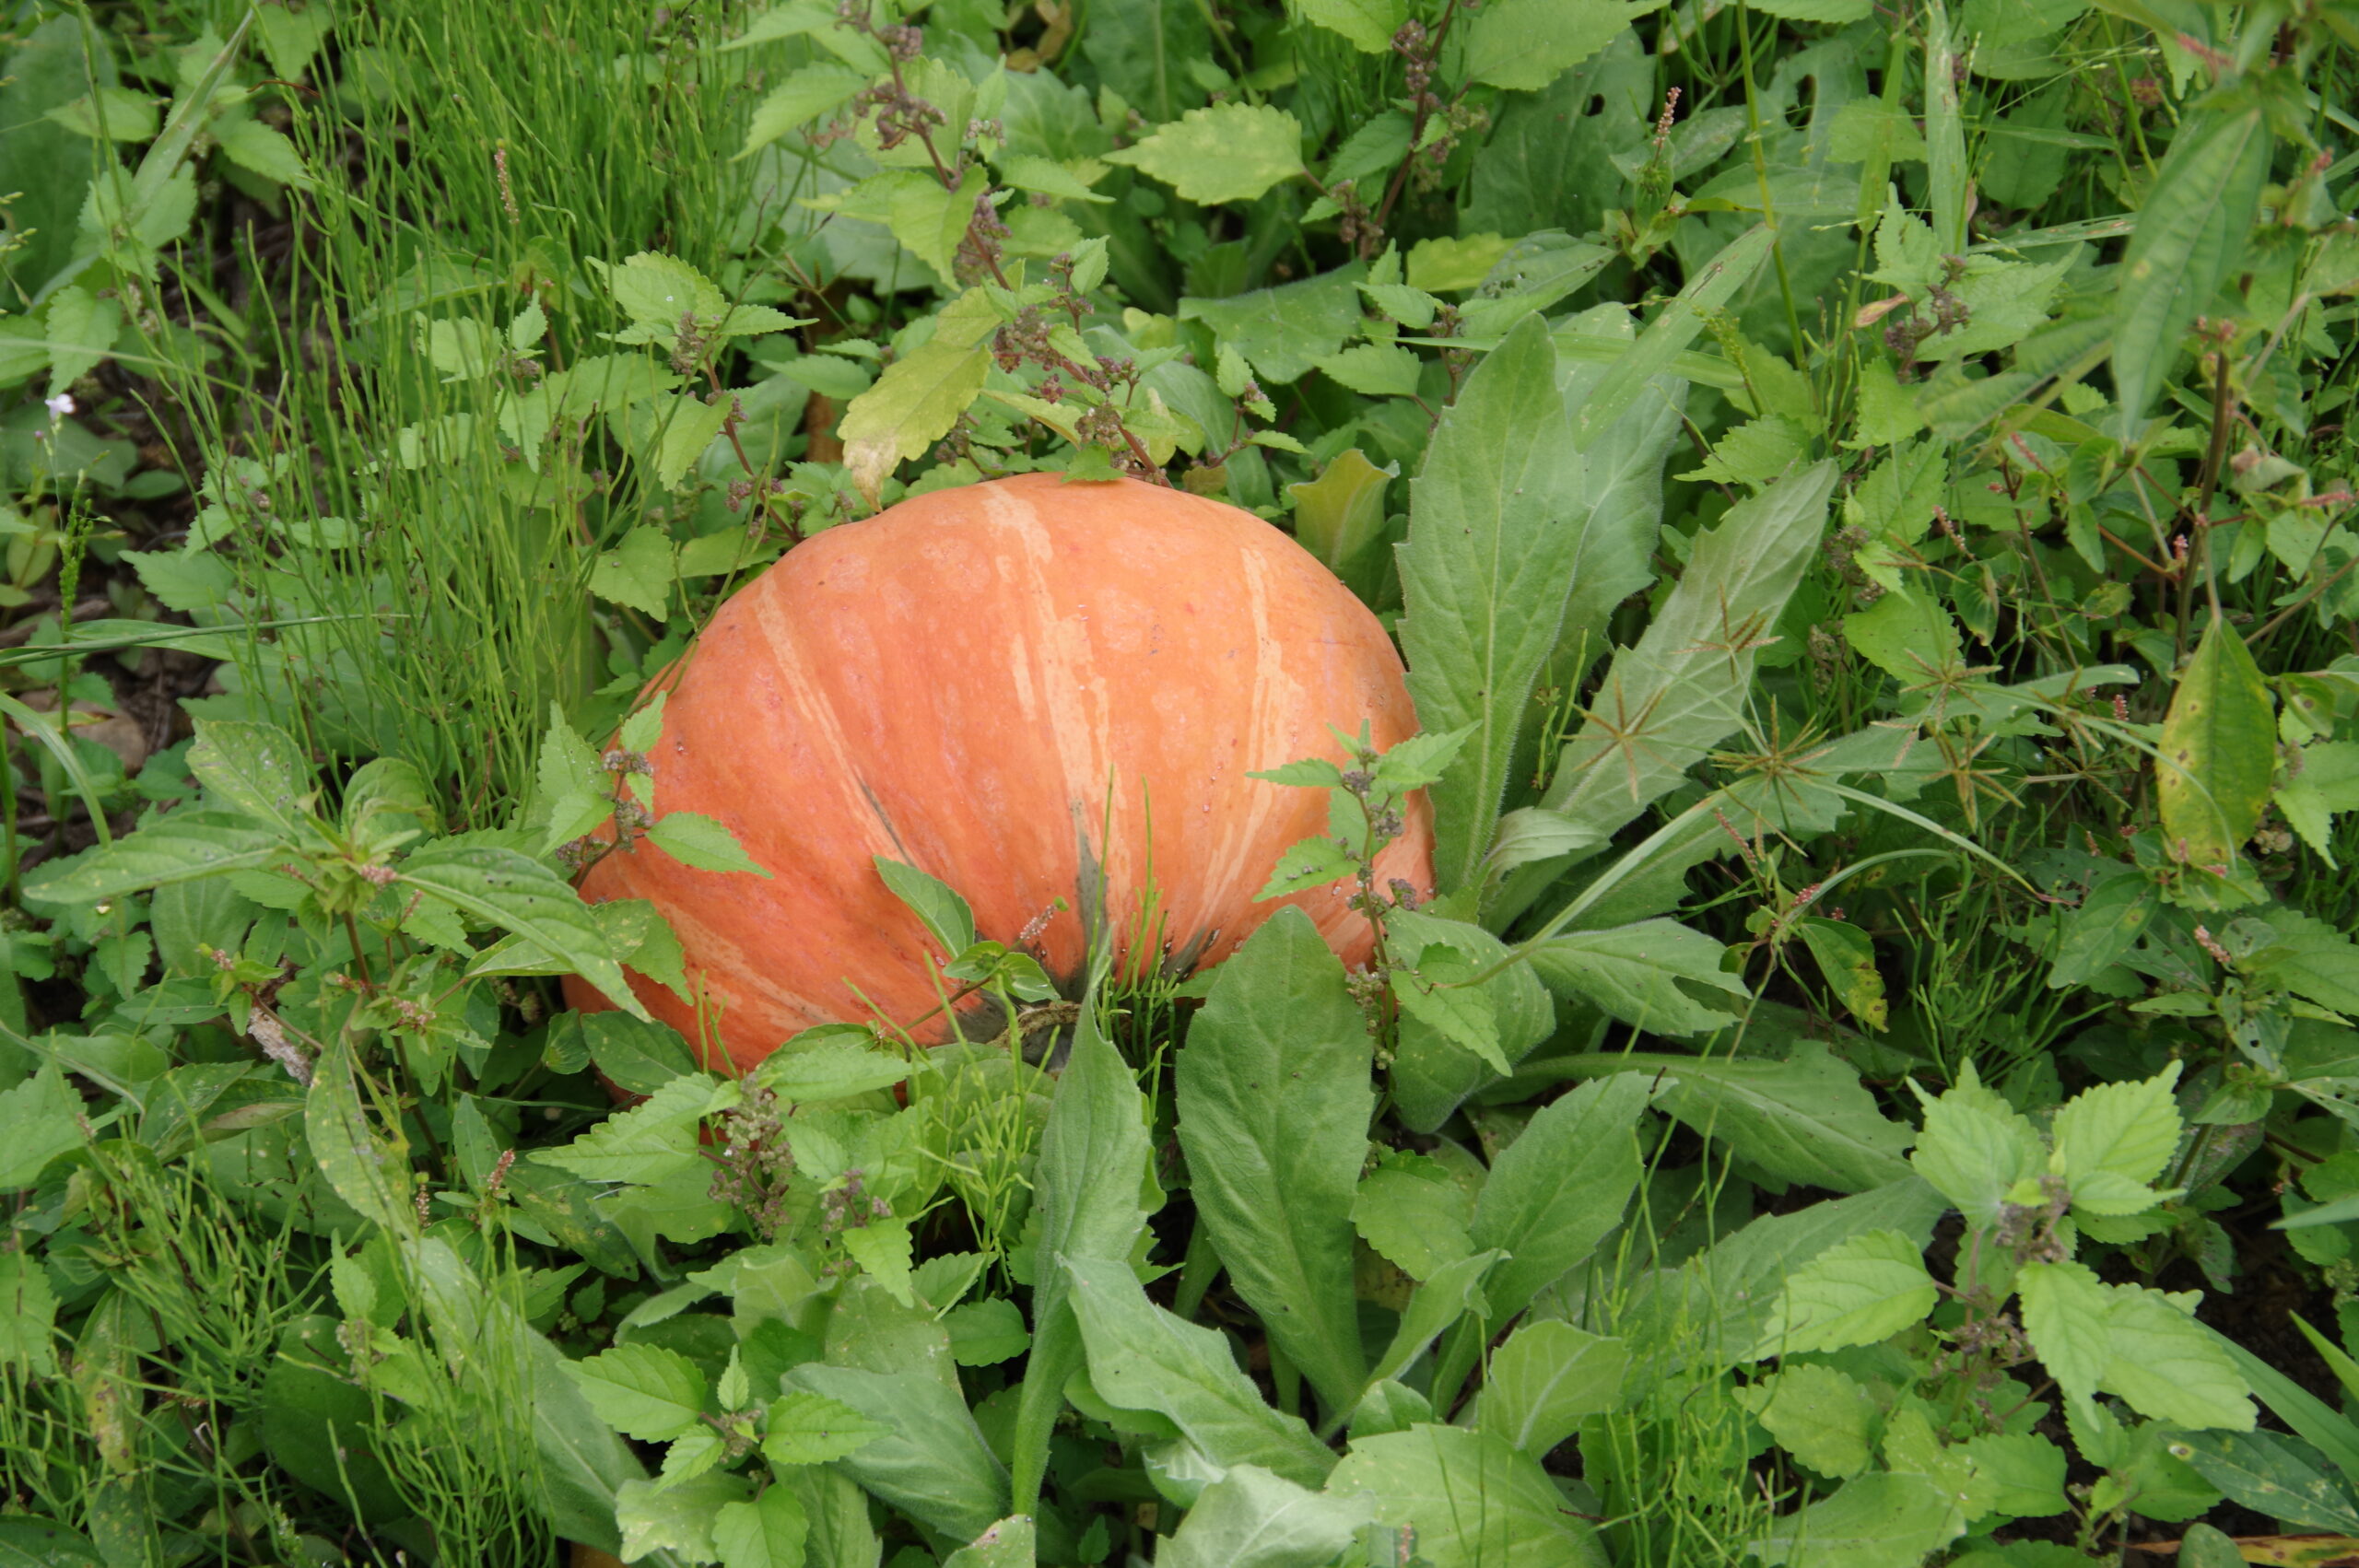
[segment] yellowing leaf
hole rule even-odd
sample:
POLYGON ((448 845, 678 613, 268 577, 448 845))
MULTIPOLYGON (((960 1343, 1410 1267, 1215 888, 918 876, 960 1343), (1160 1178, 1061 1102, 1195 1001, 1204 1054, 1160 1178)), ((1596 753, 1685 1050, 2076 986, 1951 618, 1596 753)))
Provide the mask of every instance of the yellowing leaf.
POLYGON ((2275 767, 2274 726, 2268 687, 2241 636, 2216 617, 2180 677, 2163 727, 2156 766, 2157 798, 2166 843, 2183 847, 2188 862, 2204 868, 2229 868, 2265 809, 2275 767))
POLYGON ((933 337, 892 365, 875 384, 851 402, 839 428, 854 485, 874 506, 884 478, 898 462, 919 456, 948 431, 981 390, 991 360, 989 344, 1002 319, 989 298, 980 289, 970 291, 943 309, 933 337))

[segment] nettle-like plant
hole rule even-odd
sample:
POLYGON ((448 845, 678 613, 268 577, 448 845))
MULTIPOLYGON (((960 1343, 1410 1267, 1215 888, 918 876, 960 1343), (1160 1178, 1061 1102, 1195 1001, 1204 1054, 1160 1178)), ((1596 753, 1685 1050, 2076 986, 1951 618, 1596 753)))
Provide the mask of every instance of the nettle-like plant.
POLYGON ((1779 1525, 1769 1539, 1789 1555, 1813 1539, 1873 1538, 1895 1560, 1911 1559, 2010 1519, 2072 1512, 2083 1550, 2130 1513, 2183 1519, 2210 1506, 2210 1492, 2173 1457, 2184 1430, 2251 1431, 2255 1414, 2244 1374, 2225 1344, 2193 1316, 2201 1293, 2104 1282, 2080 1254, 2085 1242, 2127 1243, 2168 1222, 2159 1212, 2186 1190, 2154 1184, 2184 1176, 2189 1153, 2173 1092, 2181 1075, 2176 1064, 2150 1080, 2094 1086, 2058 1107, 2045 1130, 1969 1073, 1938 1097, 1919 1093, 1926 1117, 1909 1164, 1964 1218, 1946 1282, 1929 1270, 1921 1236, 1889 1228, 1865 1231, 1811 1257, 1796 1257, 1739 1361, 1755 1368, 1743 1399, 1772 1438, 1804 1468, 1841 1486, 1779 1525), (2067 1451, 2036 1427, 2059 1408, 2083 1460, 2105 1472, 2095 1483, 2066 1488, 2067 1451), (2035 1363, 2045 1376, 2035 1384, 2018 1374, 2035 1363))

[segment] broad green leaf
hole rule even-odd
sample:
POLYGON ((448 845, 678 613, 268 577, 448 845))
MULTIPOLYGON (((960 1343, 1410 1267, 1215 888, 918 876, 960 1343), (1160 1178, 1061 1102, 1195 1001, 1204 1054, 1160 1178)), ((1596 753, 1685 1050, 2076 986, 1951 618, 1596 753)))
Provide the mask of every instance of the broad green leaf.
POLYGON ((1391 51, 1391 40, 1407 16, 1406 0, 1297 0, 1294 8, 1304 20, 1339 34, 1365 53, 1382 54, 1391 51))
POLYGON ((1869 609, 1842 618, 1842 632, 1846 640, 1866 660, 1893 676, 1904 689, 1926 685, 1936 676, 1962 663, 1962 644, 1948 611, 1932 595, 1905 590, 1884 593, 1869 609))
POLYGON ((1504 1077, 1514 1071, 1504 1051, 1495 1003, 1489 992, 1475 981, 1475 967, 1454 948, 1437 943, 1425 948, 1416 968, 1398 967, 1391 972, 1391 994, 1404 1015, 1426 1026, 1456 1047, 1478 1058, 1495 1074, 1504 1077))
POLYGON ((1881 1412, 1864 1387, 1837 1369, 1815 1363, 1797 1363, 1738 1396, 1783 1450, 1821 1474, 1845 1480, 1866 1469, 1872 1456, 1871 1436, 1881 1412))
POLYGON ((1851 1238, 1818 1255, 1789 1275, 1748 1360, 1876 1343, 1925 1317, 1938 1298, 1917 1243, 1896 1231, 1878 1230, 1851 1238))
POLYGON ((1620 419, 1653 379, 1667 370, 1704 328, 1707 313, 1723 308, 1749 281, 1775 245, 1776 230, 1760 225, 1738 236, 1693 274, 1677 295, 1620 355, 1577 413, 1572 444, 1584 451, 1620 419))
POLYGON ((1820 1041, 1804 1041, 1783 1061, 1755 1059, 1650 1057, 1629 1058, 1634 1071, 1659 1071, 1667 1077, 1658 1106, 1701 1132, 1726 1141, 1742 1156, 1779 1177, 1846 1192, 1864 1191, 1901 1177, 1907 1171, 1903 1156, 1912 1138, 1909 1128, 1886 1117, 1850 1065, 1839 1059, 1820 1041))
MULTIPOLYGON (((1927 84, 1926 126, 1929 198, 1936 248, 1944 256, 1965 252, 1971 173, 1967 161, 1959 92, 1961 72, 1952 27, 1943 0, 1931 0, 1925 18, 1926 34, 1923 79, 1927 84)), ((1982 327, 1981 312, 1976 310, 1974 327, 1982 327)))
POLYGON ((1287 494, 1294 511, 1296 538, 1339 575, 1344 575, 1381 537, 1386 521, 1384 501, 1396 469, 1375 467, 1357 446, 1344 451, 1328 462, 1315 480, 1287 486, 1287 494))
POLYGON ((1037 1561, 1037 1527, 1028 1515, 1014 1515, 994 1523, 967 1545, 944 1559, 943 1568, 1033 1568, 1037 1561))
POLYGON ((2134 439, 2148 405, 2158 393, 2195 316, 2205 310, 2241 257, 2256 221, 2262 189, 2268 179, 2273 137, 2263 111, 2257 107, 2239 111, 2199 113, 2181 123, 2152 183, 2118 268, 2112 366, 2120 439, 2134 439))
POLYGON ((1954 1088, 1925 1105, 1924 1123, 1909 1160, 1919 1175, 1963 1213, 1970 1225, 1986 1228, 1997 1224, 2001 1202, 2017 1182, 2038 1174, 2047 1152, 2035 1126, 1997 1094, 1988 1090, 1954 1088))
POLYGON ((900 462, 919 457, 947 432, 982 388, 991 362, 990 341, 1003 322, 986 291, 975 288, 945 306, 936 318, 933 336, 888 366, 882 378, 851 403, 838 429, 852 477, 863 496, 875 505, 883 479, 900 462))
POLYGON ((991 1452, 957 1389, 924 1371, 889 1375, 858 1368, 806 1363, 785 1375, 790 1389, 818 1394, 889 1430, 836 1462, 874 1495, 954 1539, 971 1539, 1009 1513, 1008 1475, 991 1452))
POLYGON ((669 1483, 632 1479, 619 1487, 615 1504, 616 1522, 620 1531, 619 1551, 625 1559, 636 1562, 654 1553, 673 1553, 677 1559, 696 1563, 714 1563, 718 1557, 712 1528, 723 1510, 750 1497, 751 1487, 745 1477, 710 1471, 684 1475, 669 1483))
POLYGON ((189 769, 213 800, 291 837, 300 831, 307 816, 311 780, 310 763, 299 744, 274 725, 239 720, 206 720, 188 754, 189 769))
POLYGON ((2359 947, 2324 920, 2281 907, 2269 909, 2264 919, 2272 938, 2250 954, 2247 962, 2253 976, 2338 1012, 2359 1012, 2359 947))
POLYGON ((1494 1352, 1486 1370, 1478 1410, 1480 1426, 1538 1459, 1575 1433, 1583 1419, 1622 1408, 1630 1355, 1623 1340, 1595 1335, 1558 1319, 1541 1319, 1521 1326, 1494 1352))
POLYGON ((1401 630, 1420 722, 1431 731, 1475 726, 1454 767, 1430 792, 1436 813, 1438 885, 1445 893, 1475 880, 1508 788, 1508 768, 1536 677, 1555 642, 1590 518, 1575 514, 1568 455, 1555 436, 1566 418, 1546 322, 1535 316, 1523 322, 1479 365, 1438 426, 1422 469, 1411 486, 1411 526, 1398 556, 1405 605, 1401 630))
POLYGON ((1671 919, 1651 919, 1609 930, 1577 932, 1542 942, 1530 950, 1532 967, 1555 992, 1582 997, 1608 1014, 1655 1034, 1689 1035, 1717 1031, 1732 1022, 1730 1012, 1700 1003, 1675 982, 1685 981, 1743 998, 1746 994, 1741 978, 1720 967, 1724 948, 1711 938, 1671 919))
POLYGON ((1467 20, 1466 69, 1471 80, 1514 90, 1535 91, 1545 88, 1563 72, 1597 53, 1625 30, 1635 18, 1661 8, 1661 0, 1637 0, 1626 5, 1612 0, 1492 0, 1467 20))
POLYGON ((1306 1487, 1326 1479, 1334 1458, 1300 1421, 1271 1407, 1238 1365, 1222 1333, 1187 1321, 1149 1301, 1126 1261, 1067 1258, 1060 1259, 1071 1281, 1070 1301, 1086 1347, 1090 1381, 1101 1397, 1116 1407, 1161 1414, 1218 1465, 1255 1464, 1306 1487))
POLYGON ((415 1225, 405 1147, 381 1137, 366 1110, 352 1063, 350 1047, 339 1037, 316 1062, 305 1106, 305 1133, 311 1153, 332 1189, 356 1211, 375 1223, 397 1230, 415 1225))
POLYGON ((950 1340, 953 1358, 962 1366, 996 1365, 1023 1353, 1030 1345, 1030 1336, 1018 1308, 1005 1297, 993 1297, 951 1308, 942 1320, 950 1340))
POLYGON ((2141 1414, 2189 1428, 2212 1428, 2249 1432, 2256 1421, 2247 1381, 2206 1330, 2170 1294, 2134 1286, 2115 1286, 2103 1321, 2108 1358, 2099 1384, 2141 1414))
POLYGON ((1301 172, 1301 128, 1292 115, 1272 106, 1231 102, 1189 111, 1178 120, 1163 125, 1131 147, 1100 155, 1104 161, 1129 165, 1171 186, 1184 200, 1203 204, 1254 200, 1275 184, 1301 172))
POLYGON ((0 1190, 31 1187, 53 1158, 84 1143, 81 1120, 87 1114, 83 1101, 54 1060, 46 1062, 29 1078, 0 1094, 0 1190))
POLYGON ((2174 1093, 2181 1065, 2176 1061, 2150 1080, 2099 1084, 2083 1092, 2056 1112, 2051 1131, 2058 1164, 2071 1190, 2074 1206, 2100 1215, 2135 1212, 2153 1204, 2150 1184, 2163 1172, 2177 1144, 2182 1124, 2174 1093))
POLYGON ((749 122, 745 144, 736 156, 741 159, 817 118, 831 113, 868 85, 868 76, 837 64, 824 62, 803 65, 770 90, 753 112, 749 122))
POLYGON ((699 1423, 710 1391, 704 1374, 682 1353, 656 1345, 632 1342, 570 1364, 568 1370, 591 1407, 609 1424, 626 1435, 645 1442, 666 1441, 699 1423))
POLYGON ((788 1488, 773 1485, 763 1490, 752 1503, 727 1503, 714 1514, 711 1539, 722 1568, 804 1568, 808 1521, 796 1495, 788 1488))
POLYGON ((833 1399, 805 1391, 782 1395, 769 1406, 762 1448, 764 1456, 776 1464, 792 1466, 833 1463, 891 1432, 892 1428, 833 1399))
POLYGON ((1899 1563, 1918 1563, 1958 1534, 1954 1500, 1931 1480, 1922 1475, 1877 1472, 1855 1477, 1832 1495, 1816 1502, 1779 1523, 1747 1549, 1766 1568, 1892 1568, 1899 1563))
POLYGON ((1872 11, 1872 0, 1767 0, 1757 7, 1765 14, 1793 21, 1814 22, 1831 25, 1844 25, 1862 19, 1872 11))
POLYGON ((1237 1465, 1203 1489, 1176 1532, 1163 1542, 1156 1558, 1156 1568, 1325 1568, 1343 1553, 1369 1515, 1366 1505, 1356 1499, 1309 1491, 1254 1465, 1237 1465))
POLYGON ((2155 766, 2156 793, 2166 843, 2183 848, 2189 863, 2204 868, 2232 867, 2267 805, 2275 766, 2275 725, 2267 685, 2241 635, 2223 618, 2214 618, 2179 678, 2163 725, 2155 766))
POLYGON ((1037 1506, 1053 1425, 1063 1407, 1066 1381, 1083 1365, 1084 1347, 1069 1297, 1069 1277, 1056 1258, 1128 1259, 1146 1221, 1142 1193, 1151 1157, 1146 1103, 1133 1072, 1098 1025, 1094 985, 1085 1001, 1071 1054, 1052 1100, 1034 1170, 1032 1193, 1040 1230, 1035 1254, 1034 1340, 1019 1399, 1013 1461, 1016 1505, 1027 1510, 1037 1506))
POLYGON ((573 889, 542 863, 510 849, 452 843, 433 845, 406 859, 399 867, 401 881, 483 920, 526 939, 547 954, 569 961, 577 972, 616 1006, 640 1019, 649 1016, 625 979, 599 926, 573 889))
POLYGON ((47 861, 25 876, 26 899, 45 904, 86 904, 122 897, 133 893, 241 870, 259 869, 287 857, 289 851, 288 833, 277 826, 258 824, 242 813, 184 808, 162 815, 133 834, 70 858, 47 861))
POLYGON ((1605 1568, 1608 1560, 1591 1527, 1576 1516, 1540 1464, 1492 1432, 1425 1424, 1355 1443, 1334 1471, 1327 1489, 1331 1496, 1364 1495, 1380 1524, 1414 1527, 1417 1554, 1438 1568, 1605 1568))
POLYGON ((589 585, 593 594, 639 611, 660 622, 665 615, 675 574, 674 547, 667 534, 659 527, 635 525, 616 548, 602 553, 593 567, 589 585))
POLYGON ((2145 875, 2130 873, 2110 876, 2092 888, 2076 909, 2065 918, 2062 936, 2047 982, 2051 990, 2084 985, 2132 948, 2161 905, 2156 884, 2145 875))
POLYGON ((916 1298, 910 1277, 914 1255, 913 1243, 907 1222, 885 1220, 846 1229, 839 1237, 848 1256, 904 1306, 916 1306, 916 1298))
POLYGON ((1913 1176, 1871 1191, 1756 1219, 1672 1273, 1654 1276, 1642 1283, 1620 1318, 1635 1355, 1672 1354, 1696 1366, 1724 1367, 1748 1358, 1743 1354, 1766 1327, 1795 1260, 1813 1258, 1840 1243, 1880 1229, 1903 1234, 1915 1246, 1925 1246, 1947 1204, 1929 1185, 1913 1176))
POLYGON ((0 1254, 0 1367, 12 1366, 22 1368, 37 1380, 56 1377, 58 1369, 53 1336, 58 1302, 40 1260, 29 1251, 20 1250, 0 1254))
POLYGON ((1465 1256, 1441 1267, 1413 1293, 1402 1311, 1392 1340, 1367 1379, 1369 1388, 1396 1379, 1423 1354, 1432 1341, 1471 1312, 1477 1319, 1488 1316, 1488 1305, 1480 1289, 1485 1277, 1505 1255, 1495 1250, 1465 1256))
POLYGON ((910 1076, 910 1063, 899 1056, 851 1043, 819 1042, 774 1052, 756 1068, 752 1081, 790 1104, 805 1104, 847 1098, 898 1084, 910 1076))
MULTIPOLYGON (((1555 1004, 1529 964, 1502 963, 1510 952, 1503 942, 1479 926, 1422 911, 1397 911, 1388 921, 1391 954, 1396 961, 1415 966, 1431 944, 1448 945, 1478 969, 1499 969, 1485 986, 1502 1051, 1510 1062, 1519 1061, 1555 1029, 1555 1004)), ((1467 1095, 1497 1077, 1488 1065, 1413 1016, 1403 1014, 1391 1081, 1396 1106, 1404 1124, 1420 1133, 1438 1129, 1467 1095)))
POLYGON ((1398 345, 1359 344, 1320 360, 1318 368, 1345 389, 1369 397, 1395 397, 1414 395, 1423 366, 1413 352, 1398 345))
POLYGON ((2022 1323, 2032 1346, 2060 1389, 2074 1398, 2091 1396, 2107 1371, 2111 1353, 2106 1323, 2111 1297, 2092 1270, 2081 1263, 2035 1261, 2023 1266, 2016 1278, 2022 1323))
POLYGON ((1875 964, 1872 940, 1867 931, 1853 923, 1804 916, 1793 923, 1835 996, 1860 1024, 1882 1032, 1888 1024, 1888 1006, 1882 975, 1875 964))
POLYGON ((643 1102, 602 1119, 565 1147, 535 1151, 530 1158, 590 1180, 656 1183, 698 1164, 697 1129, 703 1116, 734 1100, 736 1089, 698 1072, 675 1077, 656 1088, 643 1102))
POLYGON ((780 1483, 793 1490, 810 1523, 806 1541, 805 1568, 878 1568, 883 1549, 871 1517, 871 1503, 857 1484, 833 1467, 791 1469, 780 1483))
POLYGON ((1485 1282, 1493 1323, 1504 1323, 1530 1305, 1538 1293, 1581 1261, 1622 1216, 1639 1175, 1639 1151, 1634 1129, 1647 1100, 1648 1083, 1637 1074, 1621 1074, 1579 1086, 1543 1108, 1496 1160, 1477 1200, 1471 1232, 1476 1247, 1503 1249, 1508 1256, 1485 1282))
POLYGON ((248 114, 235 112, 216 118, 210 128, 223 154, 242 169, 282 185, 308 188, 313 181, 291 138, 248 114))
POLYGON ((660 816, 647 833, 648 840, 682 863, 697 870, 723 872, 747 872, 768 879, 772 874, 750 857, 726 825, 712 817, 690 812, 668 812, 660 816))
POLYGON ((155 97, 125 88, 102 86, 95 99, 88 92, 74 100, 46 111, 45 118, 83 137, 123 142, 149 142, 159 133, 161 119, 155 97))
POLYGON ((1351 1223, 1370 1248, 1416 1280, 1429 1279, 1437 1270, 1473 1252, 1470 1232, 1473 1195, 1436 1160, 1418 1154, 1391 1155, 1360 1180, 1351 1208, 1351 1223))
POLYGON ((1301 1370, 1330 1410, 1347 1408, 1366 1376, 1353 1277, 1352 1211, 1375 1106, 1370 1037, 1340 962, 1301 911, 1287 907, 1260 928, 1220 970, 1180 1057, 1176 1079, 1179 1137, 1189 1162, 1191 1193, 1237 1292, 1255 1309, 1272 1340, 1301 1370))
POLYGON ((1286 384, 1300 379, 1358 331, 1362 318, 1357 286, 1367 273, 1366 264, 1356 262, 1320 275, 1220 298, 1182 298, 1179 317, 1204 322, 1220 344, 1250 361, 1252 373, 1265 382, 1286 384))
POLYGON ((47 332, 51 366, 48 395, 54 397, 65 391, 100 363, 114 345, 122 326, 122 305, 117 299, 100 299, 78 287, 68 287, 52 297, 47 314, 47 332))
POLYGON ((978 935, 972 910, 963 896, 945 883, 913 866, 877 855, 874 863, 888 889, 917 916, 942 950, 944 960, 954 960, 976 943, 978 935))
POLYGON ((674 1079, 693 1072, 696 1066, 684 1037, 667 1024, 640 1021, 612 1011, 581 1015, 581 1023, 584 1042, 599 1072, 621 1090, 635 1095, 651 1095, 674 1079))

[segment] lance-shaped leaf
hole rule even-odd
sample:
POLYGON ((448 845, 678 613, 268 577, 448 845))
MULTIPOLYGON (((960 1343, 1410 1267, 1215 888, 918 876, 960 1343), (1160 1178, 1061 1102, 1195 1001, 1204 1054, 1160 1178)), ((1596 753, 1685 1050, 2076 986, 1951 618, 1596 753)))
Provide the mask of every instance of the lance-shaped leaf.
POLYGON ((170 813, 135 833, 70 859, 47 862, 26 877, 23 890, 29 901, 51 904, 89 903, 228 872, 265 867, 288 852, 288 833, 236 812, 185 809, 170 813))
POLYGON ((1352 1210, 1374 1110, 1370 1038, 1341 965, 1305 915, 1288 907, 1256 931, 1239 953, 1223 966, 1177 1066, 1179 1135, 1188 1158, 1191 1196, 1236 1289, 1260 1316, 1273 1340, 1304 1373, 1330 1410, 1347 1408, 1359 1392, 1365 1369, 1354 1280, 1352 1210))
POLYGON ((2257 107, 2236 113, 2197 114, 2182 124, 2154 178, 2120 264, 2112 365, 2121 439, 2130 440, 2177 357, 2187 328, 2212 299, 2240 257, 2253 227, 2269 170, 2272 136, 2262 110, 2257 107))
POLYGON ((602 930, 572 888, 541 862, 510 849, 452 843, 430 846, 400 864, 401 880, 478 919, 522 936, 546 953, 563 959, 617 1006, 644 1021, 650 1017, 628 986, 602 930))
POLYGON ((2157 798, 2166 841, 2184 845, 2189 863, 2206 868, 2230 866, 2266 807, 2276 763, 2274 720, 2267 685, 2243 638, 2224 618, 2214 618, 2180 676, 2164 723, 2156 764, 2157 798))
POLYGON ((847 462, 862 493, 874 505, 883 479, 898 462, 919 456, 947 432, 982 388, 990 362, 989 342, 1002 321, 987 294, 977 288, 946 305, 936 318, 933 336, 896 361, 874 385, 852 400, 839 427, 847 462))
POLYGON ((1515 741, 1534 680, 1555 641, 1581 541, 1565 481, 1573 466, 1556 436, 1565 415, 1546 322, 1529 317, 1479 366, 1436 430, 1423 470, 1411 486, 1411 526, 1399 557, 1405 607, 1401 631, 1420 721, 1429 730, 1477 727, 1449 774, 1430 792, 1436 811, 1437 878, 1445 893, 1472 880, 1488 846, 1507 785, 1515 741))

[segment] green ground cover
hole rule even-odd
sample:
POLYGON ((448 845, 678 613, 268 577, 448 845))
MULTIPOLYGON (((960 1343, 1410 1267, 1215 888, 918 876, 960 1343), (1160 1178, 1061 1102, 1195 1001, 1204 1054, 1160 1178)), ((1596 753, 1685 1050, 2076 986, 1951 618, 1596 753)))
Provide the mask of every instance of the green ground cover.
MULTIPOLYGON (((0 1564, 544 1564, 582 1549, 661 1564, 1902 1568, 2128 1562, 2331 1562, 2359 1532, 2359 535, 2352 532, 2353 6, 2186 0, 743 0, 19 1, 0 41, 0 1564), (1068 1039, 1053 1071, 1003 1037, 915 1052, 889 1027, 816 1031, 743 1080, 708 1072, 662 1024, 566 1009, 553 977, 679 974, 663 923, 573 895, 581 837, 625 808, 658 716, 638 699, 731 591, 808 537, 918 492, 1029 470, 1155 478, 1256 511, 1332 568, 1398 638, 1425 735, 1349 772, 1300 770, 1351 831, 1307 848, 1328 879, 1372 861, 1391 804, 1423 788, 1437 813, 1437 899, 1382 907, 1378 966, 1349 976, 1300 919, 1276 919, 1209 977, 1049 996, 920 878, 942 961, 1068 1039)), ((722 870, 743 852, 655 794, 652 841, 722 870)))

